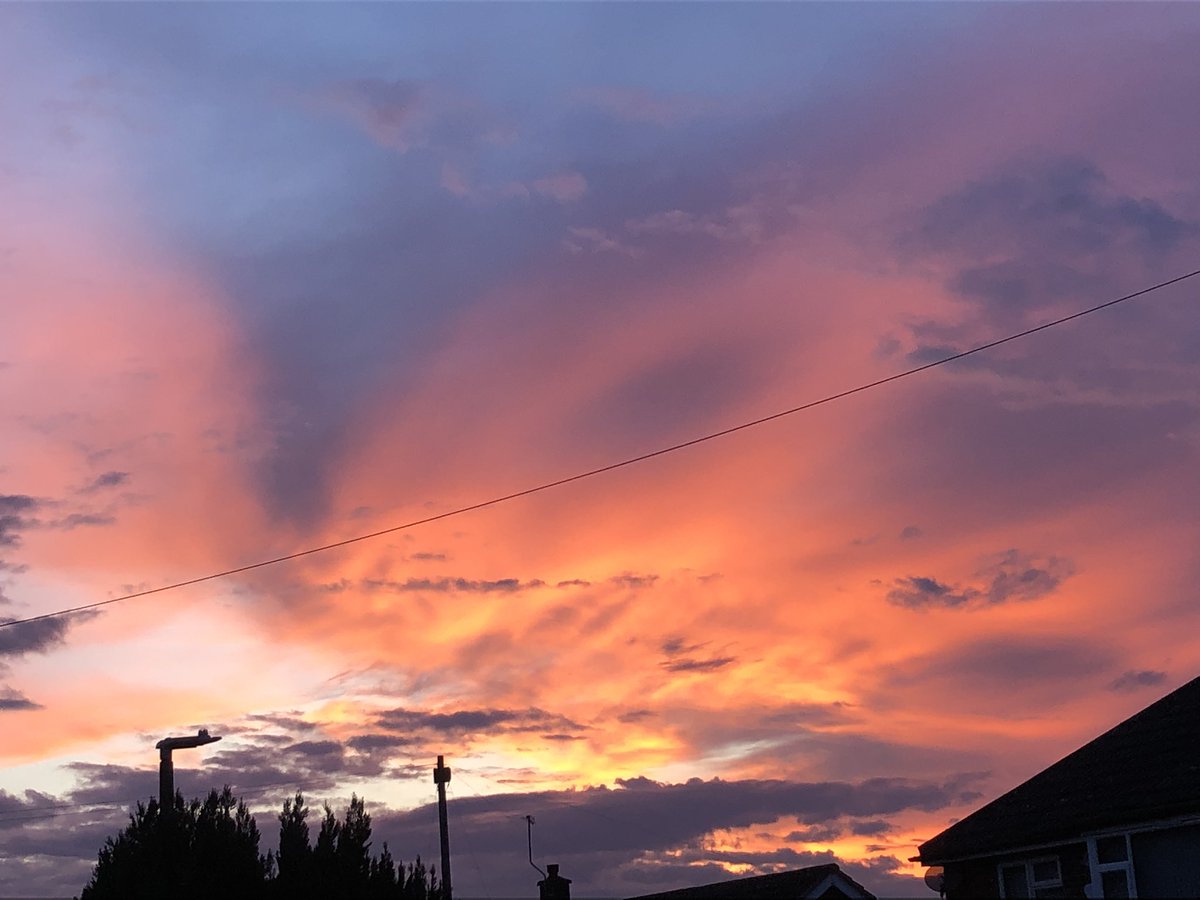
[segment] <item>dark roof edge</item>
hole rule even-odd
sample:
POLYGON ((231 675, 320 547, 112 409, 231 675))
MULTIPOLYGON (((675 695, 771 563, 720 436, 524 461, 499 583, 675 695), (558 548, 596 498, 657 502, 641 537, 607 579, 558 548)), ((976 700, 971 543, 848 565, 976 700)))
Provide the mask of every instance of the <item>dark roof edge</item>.
POLYGON ((687 897, 695 892, 706 892, 714 889, 725 888, 740 889, 754 882, 762 883, 802 873, 819 876, 816 884, 822 884, 834 877, 839 877, 869 897, 874 896, 871 892, 844 872, 838 863, 822 863, 796 869, 738 877, 726 880, 630 897, 626 900, 676 900, 687 897))
POLYGON ((1166 829, 1200 823, 1200 813, 1197 813, 1095 829, 1051 841, 1045 841, 1033 844, 998 848, 986 852, 954 857, 923 859, 921 855, 909 858, 908 862, 916 862, 926 866, 943 865, 1052 848, 1085 841, 1090 838, 1113 834, 1136 833, 1166 829))
POLYGON ((833 864, 834 867, 817 886, 819 888, 824 887, 827 883, 831 884, 839 880, 846 882, 867 897, 874 897, 875 895, 863 885, 849 875, 837 864, 833 864))
POLYGON ((1106 730, 997 797, 918 846, 919 855, 925 845, 936 842, 959 829, 965 822, 983 820, 999 804, 1014 794, 1029 789, 1053 771, 1068 768, 1080 758, 1085 758, 1094 745, 1110 738, 1115 733, 1137 728, 1140 723, 1150 719, 1186 691, 1200 689, 1200 676, 1189 680, 1106 730))

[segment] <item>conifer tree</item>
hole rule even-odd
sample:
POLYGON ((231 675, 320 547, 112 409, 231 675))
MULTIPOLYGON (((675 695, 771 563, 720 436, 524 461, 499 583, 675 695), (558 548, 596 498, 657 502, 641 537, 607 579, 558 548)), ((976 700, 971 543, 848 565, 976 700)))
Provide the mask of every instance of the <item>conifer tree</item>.
POLYGON ((434 869, 427 870, 419 857, 407 866, 395 860, 385 842, 379 856, 371 856, 371 819, 364 800, 354 794, 341 820, 326 803, 315 846, 311 844, 307 808, 302 792, 284 801, 279 817, 279 851, 258 855, 260 837, 255 819, 227 785, 221 792, 213 790, 203 802, 197 799, 187 804, 177 792, 172 816, 162 816, 156 800, 135 806, 128 825, 102 846, 91 878, 79 900, 212 900, 217 897, 271 900, 440 900, 440 887, 434 869))

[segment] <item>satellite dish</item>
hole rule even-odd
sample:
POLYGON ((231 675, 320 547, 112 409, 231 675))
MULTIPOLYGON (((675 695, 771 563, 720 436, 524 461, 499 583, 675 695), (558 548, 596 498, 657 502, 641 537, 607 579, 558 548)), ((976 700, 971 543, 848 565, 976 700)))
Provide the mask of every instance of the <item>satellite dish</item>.
POLYGON ((944 892, 944 869, 940 866, 934 866, 927 869, 924 875, 924 882, 930 889, 936 892, 940 895, 944 892))

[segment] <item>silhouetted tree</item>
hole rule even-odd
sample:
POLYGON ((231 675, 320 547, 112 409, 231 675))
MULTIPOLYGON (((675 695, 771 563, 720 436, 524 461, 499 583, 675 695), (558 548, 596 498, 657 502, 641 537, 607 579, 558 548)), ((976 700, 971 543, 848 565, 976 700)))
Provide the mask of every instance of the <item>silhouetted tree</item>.
POLYGON ((277 869, 274 880, 280 896, 288 897, 303 896, 311 885, 313 862, 313 852, 310 845, 309 828, 306 820, 309 813, 302 792, 297 792, 294 798, 285 800, 279 817, 280 829, 278 851, 274 858, 277 869))
POLYGON ((399 897, 403 900, 441 900, 441 886, 434 867, 427 871, 419 856, 414 863, 409 864, 406 875, 403 864, 398 865, 398 881, 400 889, 399 897))
POLYGON ((254 819, 243 802, 233 796, 229 785, 219 793, 212 791, 196 815, 192 843, 192 857, 197 867, 196 879, 207 896, 235 896, 247 886, 264 883, 267 869, 266 861, 258 852, 260 836, 254 819))
POLYGON ((352 794, 351 802, 345 812, 337 838, 335 855, 339 889, 343 897, 361 897, 366 896, 371 866, 370 846, 371 830, 371 820, 365 809, 365 801, 352 794))
POLYGON ((382 852, 376 857, 371 859, 367 895, 372 900, 387 900, 399 896, 399 890, 401 886, 398 882, 395 862, 390 853, 387 843, 384 841, 382 852))
POLYGON ((181 794, 176 793, 174 815, 163 817, 157 801, 137 805, 128 825, 114 838, 109 837, 99 852, 92 878, 81 894, 81 900, 106 900, 175 897, 185 900, 217 896, 252 896, 260 892, 266 876, 266 860, 258 855, 259 834, 253 817, 227 786, 219 793, 214 789, 202 804, 198 799, 186 805, 181 794))
POLYGON ((337 845, 342 825, 337 819, 331 807, 326 803, 324 807, 325 814, 322 820, 313 854, 313 886, 317 888, 317 896, 332 898, 342 896, 338 889, 337 856, 337 845))
POLYGON ((280 828, 278 853, 258 854, 260 836, 253 817, 227 785, 222 792, 212 791, 204 801, 195 800, 185 805, 182 795, 176 794, 174 814, 162 817, 157 801, 137 805, 127 826, 101 848, 93 874, 79 900, 197 900, 218 897, 279 900, 440 900, 440 888, 434 870, 427 871, 419 858, 407 866, 394 860, 386 844, 378 857, 371 857, 371 821, 363 800, 353 795, 341 821, 326 803, 315 846, 311 845, 304 796, 300 793, 285 801, 278 817, 280 828))

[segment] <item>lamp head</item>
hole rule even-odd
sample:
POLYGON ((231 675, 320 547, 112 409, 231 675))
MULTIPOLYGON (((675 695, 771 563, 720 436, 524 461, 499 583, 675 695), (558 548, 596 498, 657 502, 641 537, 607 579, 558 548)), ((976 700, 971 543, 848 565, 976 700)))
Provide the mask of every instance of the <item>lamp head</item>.
POLYGON ((200 729, 195 736, 177 737, 169 737, 159 741, 155 746, 158 750, 172 750, 198 747, 221 740, 221 736, 211 736, 207 729, 200 729))

